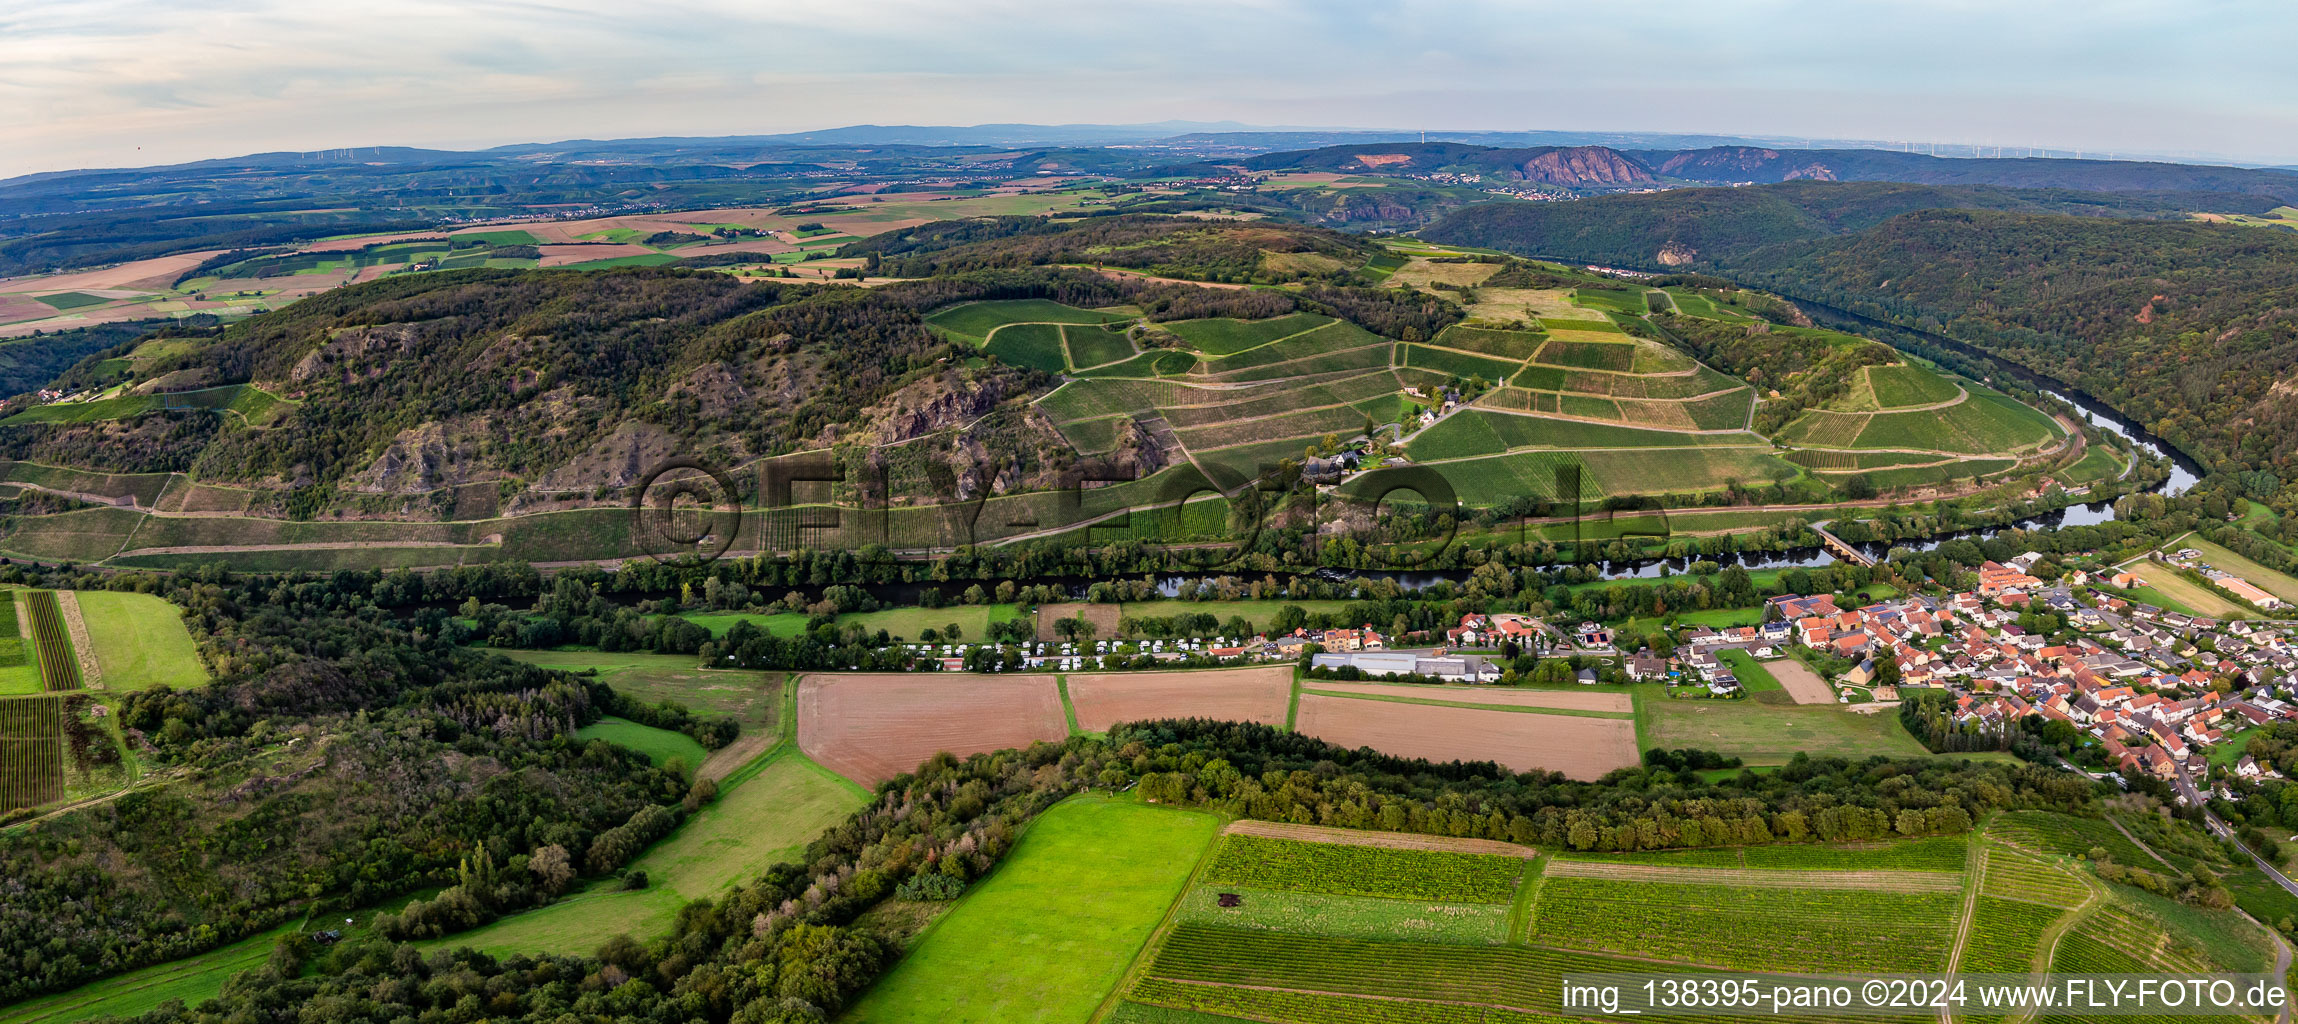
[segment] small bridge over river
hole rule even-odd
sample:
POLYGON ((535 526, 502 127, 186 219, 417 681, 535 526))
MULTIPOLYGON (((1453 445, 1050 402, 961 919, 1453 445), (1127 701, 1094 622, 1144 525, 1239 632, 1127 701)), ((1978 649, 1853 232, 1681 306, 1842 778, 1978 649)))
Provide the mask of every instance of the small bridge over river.
POLYGON ((1865 567, 1872 567, 1878 561, 1841 539, 1827 529, 1828 522, 1811 523, 1811 528, 1820 538, 1824 548, 1838 559, 1865 567))

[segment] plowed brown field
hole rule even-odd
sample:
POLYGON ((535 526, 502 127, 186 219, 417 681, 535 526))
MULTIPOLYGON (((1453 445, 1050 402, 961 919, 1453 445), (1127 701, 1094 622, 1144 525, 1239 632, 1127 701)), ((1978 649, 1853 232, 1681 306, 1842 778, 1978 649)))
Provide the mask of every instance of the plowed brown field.
POLYGON ((1639 763, 1633 720, 1486 710, 1302 694, 1295 727, 1301 733, 1347 747, 1369 747, 1388 754, 1438 761, 1494 761, 1516 771, 1557 771, 1577 779, 1595 779, 1612 770, 1639 763))
POLYGON ((1069 695, 1081 729, 1104 731, 1116 722, 1166 718, 1198 717, 1281 725, 1286 720, 1293 670, 1287 666, 1177 672, 1140 672, 1066 676, 1069 695))
POLYGON ((1051 675, 1002 676, 943 673, 808 675, 801 681, 798 694, 797 738, 801 749, 818 763, 866 787, 911 770, 937 752, 948 751, 959 756, 1025 746, 1037 740, 1059 741, 1068 733, 1055 681, 1051 675))

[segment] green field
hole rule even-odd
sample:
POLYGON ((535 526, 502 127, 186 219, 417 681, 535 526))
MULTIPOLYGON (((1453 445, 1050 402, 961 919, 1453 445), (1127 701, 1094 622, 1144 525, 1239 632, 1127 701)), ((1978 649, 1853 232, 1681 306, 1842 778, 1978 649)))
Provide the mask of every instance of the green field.
POLYGON ((155 595, 87 590, 75 593, 101 673, 103 686, 107 690, 131 690, 163 685, 178 688, 202 686, 210 679, 178 608, 155 595))
POLYGON ((1796 478, 1798 470, 1765 450, 1737 448, 1652 449, 1584 452, 1579 458, 1605 494, 1682 493, 1723 489, 1735 482, 1747 488, 1796 478))
POLYGON ((1644 447, 1721 446, 1766 445, 1764 439, 1753 433, 1742 432, 1693 434, 1534 416, 1474 412, 1466 414, 1485 417, 1508 447, 1538 447, 1580 449, 1644 447))
POLYGON ((1633 370, 1637 346, 1624 340, 1619 342, 1572 341, 1558 339, 1543 345, 1534 362, 1555 366, 1626 373, 1633 370))
POLYGON ((1479 355, 1422 345, 1405 344, 1398 346, 1398 365, 1425 369, 1462 379, 1479 378, 1494 382, 1507 381, 1521 365, 1521 361, 1479 355))
POLYGON ((856 1002, 845 1019, 885 1024, 1001 1024, 1005 1022, 1076 1022, 1089 1020, 1184 887, 1202 851, 1218 831, 1219 819, 1208 814, 1086 796, 1070 799, 1043 813, 1027 830, 1001 865, 930 929, 913 949, 856 1002))
POLYGON ((1071 363, 1074 367, 1083 368, 1128 359, 1136 354, 1133 346, 1123 332, 1105 330, 1093 327, 1070 326, 1062 329, 1071 363))
POLYGON ((1507 941, 1511 907, 1506 903, 1465 903, 1389 898, 1358 897, 1253 888, 1229 883, 1199 885, 1184 896, 1176 919, 1184 923, 1352 938, 1495 944, 1507 941), (1218 899, 1223 892, 1243 897, 1239 906, 1223 908, 1218 899))
POLYGON ((1772 674, 1745 651, 1737 649, 1727 649, 1718 653, 1718 657, 1736 676, 1745 690, 1752 694, 1771 692, 1783 692, 1784 688, 1772 674))
POLYGON ((1095 324, 1126 319, 1121 316, 1080 309, 1047 300, 1031 299, 969 302, 938 311, 925 319, 928 323, 946 330, 981 341, 987 340, 993 331, 1008 324, 1095 324))
POLYGON ((13 590, 0 592, 0 696, 31 695, 43 692, 39 668, 32 656, 32 644, 24 617, 13 590))
POLYGON ((653 704, 672 700, 694 711, 728 715, 740 721, 745 733, 777 728, 781 677, 779 673, 700 669, 693 656, 621 652, 500 650, 493 653, 541 667, 572 672, 596 670, 599 679, 624 695, 653 704))
POLYGON ((497 229, 458 233, 450 236, 449 241, 468 244, 475 242, 491 246, 529 246, 542 244, 539 239, 523 229, 497 229))
POLYGON ((682 760, 690 772, 699 766, 708 754, 700 743, 682 733, 643 725, 608 715, 595 723, 577 730, 574 737, 583 741, 603 740, 641 752, 658 766, 674 759, 682 760))
POLYGON ((1566 948, 1712 963, 1750 970, 1920 972, 1944 970, 1963 901, 1960 892, 1893 892, 1549 877, 1540 891, 1535 942, 1566 948))
POLYGON ((1228 318, 1215 318, 1172 322, 1163 325, 1166 330, 1186 341, 1191 347, 1214 357, 1231 355, 1333 322, 1331 318, 1309 313, 1297 313, 1265 320, 1245 321, 1228 318))
POLYGON ((1407 447, 1418 462, 1501 454, 1508 446, 1493 427, 1496 417, 1471 410, 1455 412, 1422 430, 1408 443, 1407 447))
POLYGON ((1815 757, 1836 756, 1859 759, 1878 754, 1912 757, 1928 757, 1928 751, 1907 733, 1894 714, 1853 714, 1833 705, 1774 705, 1751 700, 1728 701, 1668 698, 1658 684, 1636 686, 1639 747, 1698 748, 1741 757, 1752 764, 1784 764, 1800 751, 1815 757))
POLYGON ((2194 534, 2189 535, 2162 546, 2168 552, 2190 547, 2201 552, 2205 564, 2240 577, 2257 587, 2287 602, 2298 604, 2298 579, 2265 566, 2194 534))
POLYGON ((984 347, 984 351, 1010 365, 1026 367, 1050 373, 1062 373, 1067 367, 1064 351, 1062 326, 1049 324, 1023 323, 996 328, 984 347))
POLYGON ((1440 347, 1478 353, 1520 363, 1532 356, 1540 347, 1545 338, 1541 332, 1521 330, 1482 328, 1456 324, 1446 329, 1431 343, 1440 347))
POLYGON ((1936 404, 1954 399, 1961 391, 1955 383, 1926 368, 1909 364, 1865 367, 1865 374, 1878 407, 1885 409, 1936 404))
MULTIPOLYGON (((1447 462, 1432 467, 1454 490, 1456 499, 1469 506, 1491 506, 1522 495, 1548 500, 1600 500, 1604 493, 1593 474, 1587 471, 1580 455, 1565 451, 1527 451, 1509 454, 1447 462)), ((1345 492, 1371 497, 1377 478, 1362 477, 1343 486, 1345 492)))
POLYGON ((33 296, 36 300, 57 310, 64 311, 109 303, 117 300, 80 292, 64 292, 49 295, 33 296))

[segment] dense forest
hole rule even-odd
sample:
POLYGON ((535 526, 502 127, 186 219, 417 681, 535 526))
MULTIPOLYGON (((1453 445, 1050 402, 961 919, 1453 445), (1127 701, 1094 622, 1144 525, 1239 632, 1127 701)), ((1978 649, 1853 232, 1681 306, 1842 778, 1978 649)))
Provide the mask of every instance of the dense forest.
POLYGON ((1377 249, 1362 237, 1320 228, 1273 222, 1224 222, 1124 214, 1067 222, 1035 217, 1008 217, 940 222, 883 234, 841 247, 838 256, 874 258, 883 272, 900 277, 927 277, 975 270, 1069 264, 1124 267, 1159 275, 1219 282, 1273 283, 1306 280, 1354 284, 1377 249))
POLYGON ((2298 233, 2216 224, 2111 220, 1981 211, 1941 210, 1912 213, 1844 238, 1758 250, 1731 262, 1726 270, 1758 286, 1954 338, 2090 392, 2222 472, 2241 476, 2255 497, 2293 508, 2298 462, 2298 233))
POLYGON ((1798 181, 1757 187, 1677 189, 1658 193, 1601 196, 1570 203, 1490 203, 1459 210, 1422 231, 1422 236, 1441 243, 1494 248, 1527 255, 1659 269, 1687 265, 1723 266, 1763 247, 1809 241, 1866 230, 1901 214, 1932 209, 1979 209, 2121 218, 2176 217, 2195 209, 2234 211, 2242 202, 2222 196, 2197 197, 2151 193, 2109 193, 1979 186, 1798 181))

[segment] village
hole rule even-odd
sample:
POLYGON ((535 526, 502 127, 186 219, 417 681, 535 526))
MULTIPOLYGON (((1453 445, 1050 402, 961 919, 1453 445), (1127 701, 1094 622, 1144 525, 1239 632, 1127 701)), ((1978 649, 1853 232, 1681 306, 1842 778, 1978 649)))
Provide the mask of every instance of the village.
POLYGON ((2298 622, 2206 619, 2127 600, 2114 592, 2138 581, 2120 570, 2098 578, 2076 570, 2049 584, 2027 573, 2039 554, 1981 566, 1979 589, 1942 598, 1918 595, 1846 610, 1830 595, 1771 598, 1763 628, 1693 629, 1683 636, 1694 662, 1721 649, 1793 643, 1856 664, 1842 681, 1863 684, 1890 680, 1898 690, 1928 686, 1951 692, 1956 724, 2001 732, 2030 716, 2061 722, 2096 740, 2108 768, 2132 768, 2168 780, 2279 777, 2249 756, 2227 756, 2245 732, 2274 721, 2298 719, 2298 707, 2288 702, 2298 684, 2298 622), (2082 635, 2057 640, 2020 628, 2020 618, 2030 612, 2048 612, 2082 635))

